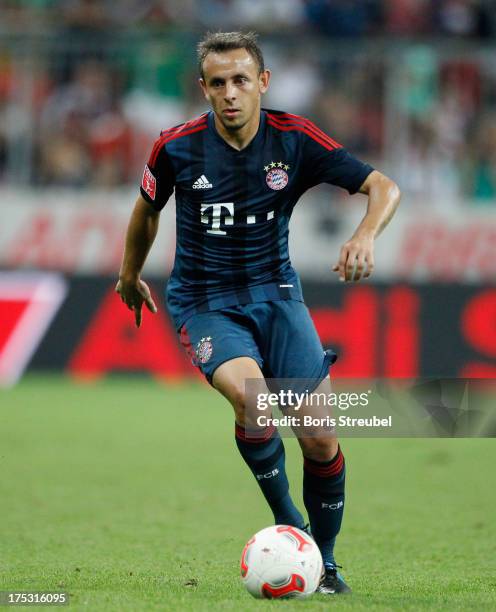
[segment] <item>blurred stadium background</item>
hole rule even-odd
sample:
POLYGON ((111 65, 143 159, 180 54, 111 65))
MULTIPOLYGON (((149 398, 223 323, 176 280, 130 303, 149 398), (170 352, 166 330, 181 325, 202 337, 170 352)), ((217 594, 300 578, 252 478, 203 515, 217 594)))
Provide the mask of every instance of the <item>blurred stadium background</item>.
MULTIPOLYGON (((495 65, 496 7, 491 0, 129 0, 117 3, 90 0, 1 0, 0 5, 0 238, 1 294, 0 377, 5 386, 16 382, 24 369, 66 371, 82 376, 97 376, 113 370, 146 370, 166 379, 196 376, 181 352, 164 309, 154 320, 148 316, 139 335, 112 290, 120 262, 125 228, 150 147, 160 130, 202 113, 206 107, 196 82, 195 44, 206 29, 257 29, 274 79, 263 105, 309 116, 354 153, 396 179, 404 194, 398 216, 377 243, 377 266, 374 281, 351 287, 340 287, 329 268, 364 211, 365 199, 324 187, 308 192, 297 208, 291 231, 293 260, 303 279, 305 293, 324 343, 335 347, 341 354, 335 373, 356 376, 494 376, 496 372, 496 292, 492 289, 496 268, 496 73, 495 65)), ((159 297, 174 254, 174 201, 163 212, 160 235, 144 272, 159 297)))

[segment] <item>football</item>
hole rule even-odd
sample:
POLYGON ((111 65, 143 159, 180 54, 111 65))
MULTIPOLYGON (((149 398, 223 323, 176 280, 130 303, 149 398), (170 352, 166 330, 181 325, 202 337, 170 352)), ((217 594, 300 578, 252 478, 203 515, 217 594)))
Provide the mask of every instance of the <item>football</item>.
POLYGON ((284 525, 275 525, 263 529, 248 540, 242 552, 240 566, 242 580, 249 593, 257 598, 286 598, 305 597, 315 592, 320 580, 323 570, 323 563, 320 551, 312 538, 305 532, 295 527, 284 525))

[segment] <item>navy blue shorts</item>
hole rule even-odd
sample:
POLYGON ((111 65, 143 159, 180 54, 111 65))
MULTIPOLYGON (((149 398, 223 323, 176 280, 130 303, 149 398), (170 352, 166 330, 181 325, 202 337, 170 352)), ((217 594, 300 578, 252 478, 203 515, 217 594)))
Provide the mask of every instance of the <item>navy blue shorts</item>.
POLYGON ((216 368, 226 361, 239 357, 250 357, 257 362, 265 378, 293 378, 314 380, 318 383, 328 375, 329 366, 336 360, 336 354, 332 351, 324 351, 320 340, 306 305, 299 301, 282 300, 234 306, 223 309, 194 315, 190 317, 180 330, 181 343, 191 357, 193 365, 198 366, 210 383, 216 368))

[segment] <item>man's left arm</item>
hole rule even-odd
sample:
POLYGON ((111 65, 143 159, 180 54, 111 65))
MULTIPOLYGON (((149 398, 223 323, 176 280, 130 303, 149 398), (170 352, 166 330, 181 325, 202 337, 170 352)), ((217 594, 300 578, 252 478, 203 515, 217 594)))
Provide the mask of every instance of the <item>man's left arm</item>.
POLYGON ((359 192, 368 195, 368 201, 367 212, 351 238, 345 243, 341 249, 338 263, 333 267, 333 271, 338 272, 340 281, 358 281, 362 278, 369 278, 374 268, 374 240, 390 222, 400 202, 401 193, 396 183, 375 169, 368 176, 360 187, 359 192))

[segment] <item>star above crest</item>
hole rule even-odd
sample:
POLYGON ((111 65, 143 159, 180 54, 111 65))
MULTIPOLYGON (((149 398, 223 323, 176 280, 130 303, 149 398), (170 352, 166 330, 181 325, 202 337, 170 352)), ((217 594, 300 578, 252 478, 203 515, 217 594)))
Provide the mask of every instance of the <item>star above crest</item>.
POLYGON ((268 173, 271 169, 278 168, 284 169, 286 171, 290 170, 290 166, 281 161, 276 162, 272 161, 268 165, 264 166, 264 171, 268 173))

